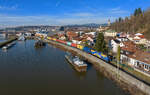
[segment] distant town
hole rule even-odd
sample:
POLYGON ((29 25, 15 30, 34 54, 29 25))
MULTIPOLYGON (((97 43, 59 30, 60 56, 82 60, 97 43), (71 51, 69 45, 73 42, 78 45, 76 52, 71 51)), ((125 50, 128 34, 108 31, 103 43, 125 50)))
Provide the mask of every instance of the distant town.
POLYGON ((115 61, 116 55, 117 57, 118 45, 121 49, 121 53, 120 57, 121 63, 125 64, 131 67, 140 72, 149 76, 150 72, 150 41, 146 39, 142 33, 139 33, 133 34, 121 32, 119 33, 111 29, 110 28, 111 23, 109 19, 108 22, 108 24, 100 25, 94 24, 84 25, 80 25, 60 26, 22 26, 14 28, 11 28, 1 29, 0 36, 5 36, 9 37, 14 36, 18 36, 24 34, 27 36, 35 35, 35 36, 43 38, 52 37, 62 40, 67 41, 69 41, 75 44, 85 45, 85 43, 89 46, 87 47, 92 47, 94 46, 96 42, 96 38, 98 34, 99 33, 103 33, 107 44, 108 50, 109 48, 108 54, 112 55, 115 61))

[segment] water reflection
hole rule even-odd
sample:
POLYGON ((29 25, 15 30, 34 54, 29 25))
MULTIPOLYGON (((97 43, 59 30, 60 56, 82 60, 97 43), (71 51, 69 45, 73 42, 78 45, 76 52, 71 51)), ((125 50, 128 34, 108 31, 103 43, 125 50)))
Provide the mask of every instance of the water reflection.
POLYGON ((88 72, 79 72, 76 70, 75 69, 67 60, 65 60, 68 65, 72 70, 72 74, 79 78, 81 80, 85 79, 86 77, 86 73, 88 72))

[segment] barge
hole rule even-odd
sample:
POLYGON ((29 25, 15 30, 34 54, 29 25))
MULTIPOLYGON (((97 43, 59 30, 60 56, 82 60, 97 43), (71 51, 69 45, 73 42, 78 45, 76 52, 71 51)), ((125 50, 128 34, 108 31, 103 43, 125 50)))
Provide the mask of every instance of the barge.
POLYGON ((75 69, 76 70, 79 72, 86 72, 87 70, 87 64, 86 64, 81 60, 80 59, 78 56, 72 56, 71 54, 69 55, 65 55, 65 57, 67 60, 75 69))

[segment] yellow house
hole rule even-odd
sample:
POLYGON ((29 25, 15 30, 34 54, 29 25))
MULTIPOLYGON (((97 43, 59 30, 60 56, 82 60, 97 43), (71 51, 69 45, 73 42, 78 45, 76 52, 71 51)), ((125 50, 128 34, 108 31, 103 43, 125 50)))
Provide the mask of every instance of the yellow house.
POLYGON ((104 36, 111 37, 115 37, 117 34, 117 32, 112 30, 108 30, 104 32, 104 36))

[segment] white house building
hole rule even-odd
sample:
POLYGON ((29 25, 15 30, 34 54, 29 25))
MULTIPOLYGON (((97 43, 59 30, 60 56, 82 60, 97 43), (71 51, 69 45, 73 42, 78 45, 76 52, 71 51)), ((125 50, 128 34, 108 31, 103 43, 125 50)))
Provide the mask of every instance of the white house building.
POLYGON ((111 40, 111 45, 112 51, 113 53, 117 53, 119 45, 121 47, 125 46, 124 45, 124 44, 118 40, 114 39, 111 40))

